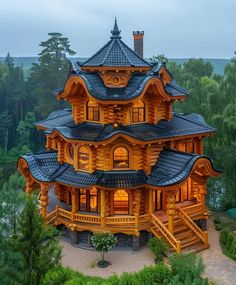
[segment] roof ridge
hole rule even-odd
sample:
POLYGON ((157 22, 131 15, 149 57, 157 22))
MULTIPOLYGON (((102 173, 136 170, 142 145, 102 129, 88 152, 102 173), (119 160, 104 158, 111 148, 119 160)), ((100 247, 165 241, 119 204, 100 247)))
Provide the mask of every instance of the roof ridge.
MULTIPOLYGON (((198 125, 202 126, 206 126, 206 125, 213 129, 216 129, 210 126, 210 125, 205 122, 206 123, 203 123, 196 121, 189 119, 191 118, 186 118, 186 116, 185 118, 186 114, 180 115, 182 114, 174 113, 175 116, 180 117, 185 120, 191 122, 192 122, 198 125)), ((197 114, 195 113, 188 113, 191 114, 197 114)))
POLYGON ((98 54, 105 48, 109 45, 112 40, 111 38, 107 43, 103 46, 93 55, 80 65, 83 66, 92 59, 98 54))
POLYGON ((122 41, 122 43, 124 42, 120 39, 118 42, 119 45, 121 49, 127 60, 130 64, 131 66, 134 65, 131 61, 126 53, 123 48, 121 44, 122 41))
POLYGON ((104 64, 108 57, 112 48, 113 48, 115 40, 115 38, 112 38, 111 41, 110 47, 109 47, 105 56, 102 62, 102 66, 104 64))
POLYGON ((132 49, 120 39, 120 43, 121 41, 123 45, 129 50, 135 54, 135 56, 137 56, 140 60, 144 62, 150 66, 153 66, 143 58, 141 57, 132 49))

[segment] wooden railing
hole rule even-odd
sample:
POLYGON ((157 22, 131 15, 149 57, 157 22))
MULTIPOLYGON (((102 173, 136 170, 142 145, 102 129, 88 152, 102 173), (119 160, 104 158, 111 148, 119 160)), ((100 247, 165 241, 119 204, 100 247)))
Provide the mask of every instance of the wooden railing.
MULTIPOLYGON (((151 221, 153 224, 157 229, 162 234, 175 250, 178 253, 180 253, 181 248, 180 241, 176 240, 176 239, 173 235, 168 229, 162 222, 159 218, 154 215, 151 215, 151 221)), ((158 234, 155 230, 153 231, 152 231, 155 236, 158 236, 158 234)))
POLYGON ((58 208, 58 216, 59 216, 72 220, 72 213, 68 211, 61 208, 58 208))
POLYGON ((51 223, 54 219, 55 220, 58 214, 58 212, 56 208, 55 210, 48 214, 47 215, 45 220, 46 224, 47 224, 51 223))
POLYGON ((205 208, 203 204, 199 203, 197 204, 196 204, 189 206, 181 208, 185 214, 189 215, 187 216, 192 216, 194 215, 203 213, 205 210, 205 208))
POLYGON ((207 232, 202 230, 185 212, 184 210, 178 207, 177 210, 177 212, 179 216, 188 226, 203 242, 204 244, 208 244, 208 234, 207 232))
POLYGON ((106 225, 113 226, 119 226, 121 227, 128 226, 128 227, 136 225, 135 224, 135 217, 133 216, 114 216, 112 217, 106 217, 105 220, 106 225))
POLYGON ((99 216, 94 216, 82 214, 74 214, 74 221, 84 223, 99 224, 101 223, 101 217, 99 216))
MULTIPOLYGON (((46 222, 47 224, 51 222, 58 217, 62 217, 78 223, 97 224, 101 224, 102 220, 101 216, 90 215, 77 213, 73 213, 64 209, 58 207, 52 212, 48 214, 46 218, 46 222)), ((138 217, 132 216, 119 216, 105 217, 105 225, 109 226, 122 227, 136 227, 140 224, 143 225, 150 222, 150 216, 151 215, 147 214, 146 215, 136 216, 138 217)))

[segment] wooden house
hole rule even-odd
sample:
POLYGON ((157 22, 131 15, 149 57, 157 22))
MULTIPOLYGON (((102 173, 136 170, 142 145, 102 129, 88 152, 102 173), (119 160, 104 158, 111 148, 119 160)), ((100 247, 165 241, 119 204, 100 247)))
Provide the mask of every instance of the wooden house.
POLYGON ((90 244, 90 237, 95 232, 109 232, 117 234, 119 246, 132 246, 135 251, 153 235, 164 238, 176 252, 193 245, 204 247, 208 247, 208 237, 206 229, 206 222, 208 215, 205 199, 207 190, 206 185, 208 178, 220 174, 214 168, 211 160, 203 154, 203 139, 216 131, 205 122, 202 116, 195 114, 178 114, 173 112, 173 102, 185 100, 187 91, 178 85, 164 63, 151 64, 142 58, 142 48, 143 32, 134 32, 135 45, 139 55, 130 48, 122 41, 116 20, 110 40, 88 60, 73 69, 64 86, 56 95, 57 99, 69 101, 72 108, 53 112, 44 120, 36 123, 37 128, 44 131, 46 138, 45 149, 35 154, 28 154, 19 158, 18 169, 26 179, 26 192, 31 193, 36 189, 40 189, 40 211, 46 223, 66 227, 74 244, 90 244))

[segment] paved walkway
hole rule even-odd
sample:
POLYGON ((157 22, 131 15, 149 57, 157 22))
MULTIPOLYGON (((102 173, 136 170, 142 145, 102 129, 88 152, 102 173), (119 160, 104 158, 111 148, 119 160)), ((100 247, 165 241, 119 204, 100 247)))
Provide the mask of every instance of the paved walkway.
POLYGON ((202 255, 206 268, 205 272, 209 279, 213 281, 218 285, 236 285, 236 262, 227 257, 223 255, 219 244, 219 233, 214 228, 213 222, 209 220, 208 225, 209 241, 211 246, 210 248, 200 253, 202 255))
POLYGON ((112 265, 106 268, 102 269, 96 266, 96 262, 99 260, 100 256, 96 251, 92 250, 82 249, 75 247, 71 246, 68 242, 62 240, 61 243, 63 247, 62 256, 62 265, 67 266, 73 269, 81 272, 87 275, 92 275, 104 277, 107 277, 114 274, 121 274, 124 272, 131 272, 138 271, 145 266, 149 266, 154 264, 154 257, 150 250, 146 247, 137 252, 133 252, 130 250, 115 250, 108 252, 105 256, 105 260, 112 262, 112 265))
MULTIPOLYGON (((154 257, 148 248, 144 248, 137 252, 133 252, 129 250, 122 251, 116 250, 109 252, 105 255, 105 259, 112 262, 112 266, 110 266, 105 269, 96 268, 96 261, 99 260, 99 255, 95 251, 82 249, 71 246, 69 243, 62 240, 61 243, 63 247, 63 252, 62 264, 76 270, 80 271, 87 275, 94 275, 104 277, 110 276, 115 273, 120 275, 124 272, 132 272, 140 270, 145 266, 154 265, 154 257)), ((219 233, 214 228, 210 220, 208 227, 209 239, 211 246, 210 248, 200 253, 202 255, 206 268, 205 272, 209 279, 213 281, 218 285, 236 285, 236 263, 222 254, 218 239, 219 241, 219 233)))

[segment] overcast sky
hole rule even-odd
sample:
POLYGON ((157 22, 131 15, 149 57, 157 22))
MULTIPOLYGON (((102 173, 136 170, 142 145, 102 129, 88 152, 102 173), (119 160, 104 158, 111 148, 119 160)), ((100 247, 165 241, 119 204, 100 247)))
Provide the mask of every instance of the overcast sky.
POLYGON ((217 58, 231 58, 236 47, 236 0, 127 0, 10 0, 0 0, 0 56, 5 56, 8 51, 14 56, 36 56, 40 51, 39 43, 47 39, 47 32, 59 32, 70 39, 71 48, 77 52, 76 56, 83 57, 89 57, 108 41, 110 37, 110 31, 114 24, 114 18, 117 17, 119 27, 124 42, 133 48, 132 30, 144 30, 144 56, 149 58, 153 55, 162 54, 172 58, 194 57, 217 58))

